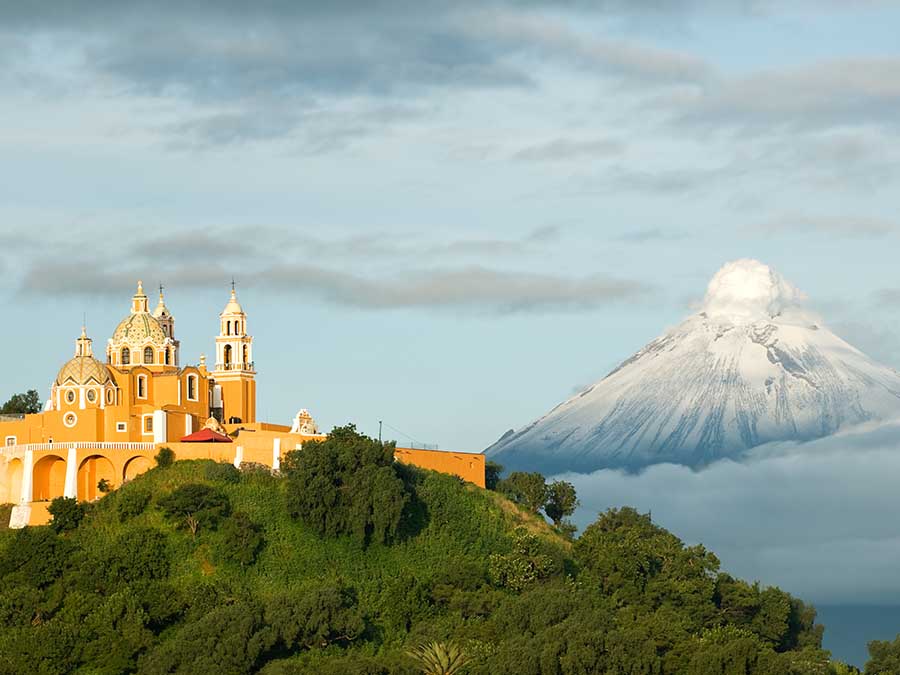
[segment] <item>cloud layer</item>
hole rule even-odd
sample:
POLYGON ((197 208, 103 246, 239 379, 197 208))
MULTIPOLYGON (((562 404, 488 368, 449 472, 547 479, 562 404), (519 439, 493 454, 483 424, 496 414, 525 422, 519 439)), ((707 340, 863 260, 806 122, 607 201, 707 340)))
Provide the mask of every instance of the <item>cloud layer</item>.
POLYGON ((900 564, 900 522, 893 516, 900 511, 900 492, 896 488, 896 476, 900 474, 900 421, 874 428, 860 429, 806 444, 776 444, 758 447, 745 462, 722 461, 698 473, 675 465, 657 465, 636 476, 605 470, 589 475, 566 475, 576 486, 582 503, 577 522, 584 527, 597 513, 613 506, 631 505, 644 512, 652 512, 654 520, 689 542, 701 542, 718 554, 729 572, 770 585, 778 585, 811 601, 823 603, 887 604, 900 602, 900 583, 895 572, 900 564))

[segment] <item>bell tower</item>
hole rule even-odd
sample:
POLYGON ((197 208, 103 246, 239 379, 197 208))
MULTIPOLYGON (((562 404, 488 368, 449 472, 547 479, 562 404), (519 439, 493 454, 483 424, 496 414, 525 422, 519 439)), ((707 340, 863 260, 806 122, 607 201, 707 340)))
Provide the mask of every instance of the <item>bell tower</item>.
POLYGON ((215 369, 212 374, 218 391, 214 392, 214 399, 221 395, 221 406, 225 423, 237 420, 250 423, 256 421, 256 388, 253 358, 253 338, 247 332, 247 316, 237 300, 233 281, 230 299, 220 315, 220 332, 216 339, 216 352, 215 369))

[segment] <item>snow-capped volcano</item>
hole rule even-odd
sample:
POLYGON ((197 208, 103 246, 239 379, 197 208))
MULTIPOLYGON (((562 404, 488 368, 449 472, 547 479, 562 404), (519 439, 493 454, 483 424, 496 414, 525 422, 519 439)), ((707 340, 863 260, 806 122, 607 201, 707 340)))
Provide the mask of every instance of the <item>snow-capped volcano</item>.
POLYGON ((613 467, 635 469, 656 463, 669 462, 698 467, 723 457, 738 457, 749 448, 772 441, 805 441, 830 435, 843 427, 900 415, 900 373, 876 362, 835 335, 801 306, 804 295, 769 267, 755 260, 741 260, 726 264, 710 282, 701 310, 642 349, 603 379, 524 428, 506 434, 486 451, 489 456, 509 468, 559 473, 566 471, 584 472, 613 467))

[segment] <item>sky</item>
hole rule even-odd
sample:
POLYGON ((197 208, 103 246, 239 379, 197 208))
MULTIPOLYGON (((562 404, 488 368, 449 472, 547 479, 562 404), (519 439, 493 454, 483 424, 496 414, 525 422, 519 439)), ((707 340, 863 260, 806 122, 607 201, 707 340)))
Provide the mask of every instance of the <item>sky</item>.
MULTIPOLYGON (((830 328, 878 360, 900 368, 900 280, 896 199, 900 161, 900 6, 894 2, 701 0, 503 1, 256 2, 0 2, 0 310, 6 359, 0 397, 34 387, 46 395, 57 370, 70 356, 84 316, 98 352, 127 311, 138 278, 150 289, 163 283, 186 364, 210 353, 233 277, 249 320, 259 381, 259 417, 284 424, 303 406, 326 428, 352 421, 372 435, 384 420, 385 436, 480 452, 508 429, 521 427, 617 365, 696 307, 712 275, 729 259, 762 259, 803 290, 830 328)), ((687 491, 697 489, 696 475, 673 470, 687 491)))

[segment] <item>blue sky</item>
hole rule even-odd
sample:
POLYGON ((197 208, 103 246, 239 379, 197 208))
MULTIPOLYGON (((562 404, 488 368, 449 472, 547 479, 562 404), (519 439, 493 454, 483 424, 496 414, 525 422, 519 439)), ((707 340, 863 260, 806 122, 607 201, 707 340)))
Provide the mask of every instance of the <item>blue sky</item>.
POLYGON ((375 434, 379 418, 417 440, 478 452, 510 428, 521 426, 606 372, 688 312, 725 261, 756 256, 804 290, 835 331, 880 360, 900 367, 900 274, 897 270, 900 62, 896 32, 900 11, 889 2, 799 2, 784 12, 775 2, 548 2, 372 3, 232 3, 121 3, 99 0, 57 7, 52 3, 0 3, 0 314, 5 318, 3 396, 34 386, 43 393, 72 350, 84 314, 99 350, 127 310, 136 279, 166 284, 185 363, 209 352, 233 274, 256 341, 261 417, 284 422, 304 406, 326 427, 351 421, 375 434))

